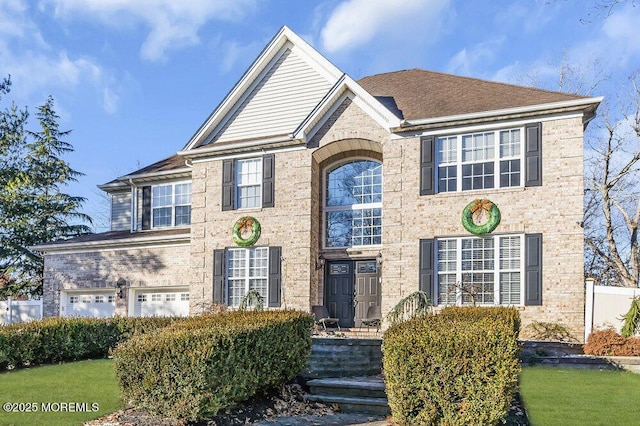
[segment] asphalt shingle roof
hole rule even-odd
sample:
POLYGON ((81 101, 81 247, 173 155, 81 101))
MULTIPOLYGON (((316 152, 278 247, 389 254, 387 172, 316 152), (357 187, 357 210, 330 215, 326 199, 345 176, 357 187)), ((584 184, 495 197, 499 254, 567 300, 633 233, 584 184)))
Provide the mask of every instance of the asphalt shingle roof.
POLYGON ((409 120, 425 119, 475 113, 573 100, 586 98, 581 96, 471 78, 418 69, 410 69, 365 77, 357 81, 361 86, 402 119, 409 120))

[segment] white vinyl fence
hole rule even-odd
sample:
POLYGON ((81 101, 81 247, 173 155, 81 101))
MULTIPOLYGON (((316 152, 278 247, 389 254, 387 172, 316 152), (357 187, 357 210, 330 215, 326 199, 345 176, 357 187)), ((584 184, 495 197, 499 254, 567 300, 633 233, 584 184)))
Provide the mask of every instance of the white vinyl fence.
POLYGON ((42 300, 15 301, 10 298, 7 300, 0 300, 0 325, 4 325, 42 319, 42 315, 43 307, 42 300))
POLYGON ((622 316, 628 312, 633 298, 640 295, 640 288, 636 288, 605 286, 595 285, 593 280, 587 279, 586 284, 585 323, 585 343, 593 329, 608 327, 614 327, 619 333, 623 325, 622 316))

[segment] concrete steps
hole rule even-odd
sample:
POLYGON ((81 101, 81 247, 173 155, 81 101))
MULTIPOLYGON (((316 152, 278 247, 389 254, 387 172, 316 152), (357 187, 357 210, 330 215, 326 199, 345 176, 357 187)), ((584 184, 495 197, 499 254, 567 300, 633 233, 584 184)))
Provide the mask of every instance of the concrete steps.
POLYGON ((314 379, 307 382, 310 392, 306 398, 310 401, 320 402, 328 405, 337 404, 342 412, 348 412, 371 413, 386 415, 390 413, 386 395, 384 382, 381 376, 364 376, 362 377, 351 377, 329 378, 314 379))

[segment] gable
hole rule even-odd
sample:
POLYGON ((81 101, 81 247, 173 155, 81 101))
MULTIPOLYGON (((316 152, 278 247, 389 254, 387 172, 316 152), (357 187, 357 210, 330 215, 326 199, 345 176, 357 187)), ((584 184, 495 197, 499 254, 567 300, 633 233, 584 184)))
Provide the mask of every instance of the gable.
POLYGON ((291 134, 320 101, 327 92, 331 88, 335 81, 330 81, 307 62, 292 48, 286 47, 253 87, 222 122, 227 124, 218 129, 214 130, 213 142, 225 142, 237 140, 243 140, 291 134))

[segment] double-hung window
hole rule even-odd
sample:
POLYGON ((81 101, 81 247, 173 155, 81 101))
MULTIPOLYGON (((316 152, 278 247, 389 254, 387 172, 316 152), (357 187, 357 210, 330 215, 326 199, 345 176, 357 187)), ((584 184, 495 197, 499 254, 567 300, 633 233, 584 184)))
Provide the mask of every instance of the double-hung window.
POLYGON ((260 157, 222 160, 222 193, 221 206, 223 211, 258 208, 267 208, 275 206, 275 154, 266 154, 260 157))
POLYGON ((238 209, 249 208, 257 208, 262 206, 262 158, 254 158, 250 159, 236 160, 236 204, 238 209))
POLYGON ((522 303, 523 286, 524 240, 522 235, 499 235, 486 237, 443 238, 437 240, 437 293, 438 303, 442 305, 518 305, 522 303))
POLYGON ((268 295, 269 271, 269 247, 255 247, 253 248, 240 248, 228 249, 227 254, 227 275, 228 297, 228 304, 235 307, 239 306, 242 299, 249 290, 257 290, 266 302, 268 295))
POLYGON ((191 183, 174 183, 170 184, 158 185, 152 187, 151 192, 151 207, 153 227, 164 227, 189 225, 191 216, 191 183))
POLYGON ((369 160, 356 160, 338 166, 328 171, 326 181, 326 192, 324 209, 325 217, 325 247, 332 248, 359 246, 378 245, 382 243, 382 164, 369 160))
POLYGON ((449 192, 522 186, 522 140, 523 128, 511 129, 438 137, 435 144, 437 167, 437 192, 449 192))

